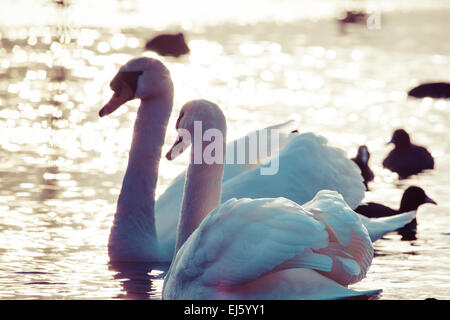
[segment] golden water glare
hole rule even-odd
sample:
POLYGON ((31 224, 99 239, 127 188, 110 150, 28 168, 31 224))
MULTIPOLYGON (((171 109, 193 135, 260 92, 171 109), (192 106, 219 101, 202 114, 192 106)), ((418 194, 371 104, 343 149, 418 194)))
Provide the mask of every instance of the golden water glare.
MULTIPOLYGON (((450 171, 449 100, 430 99, 416 100, 406 97, 407 89, 423 81, 448 78, 450 49, 448 42, 437 40, 428 46, 417 46, 429 36, 416 25, 410 25, 409 19, 425 17, 432 30, 443 30, 448 23, 444 14, 421 12, 392 14, 380 31, 354 28, 351 35, 339 36, 326 1, 319 20, 299 20, 292 8, 276 11, 274 21, 264 21, 276 1, 265 1, 269 7, 251 18, 242 12, 224 22, 216 23, 207 13, 189 12, 195 18, 183 20, 179 27, 186 33, 191 53, 178 59, 161 57, 143 50, 146 39, 156 31, 149 27, 129 27, 130 15, 142 19, 132 0, 114 4, 128 14, 123 25, 94 26, 84 23, 11 27, 0 23, 0 251, 0 299, 13 298, 160 298, 162 282, 160 269, 144 270, 142 279, 131 281, 129 276, 109 267, 106 245, 126 163, 138 101, 131 101, 107 118, 98 119, 98 111, 111 95, 109 82, 123 63, 138 55, 159 57, 170 70, 175 85, 175 102, 163 152, 167 152, 176 135, 174 127, 179 109, 188 100, 200 98, 210 99, 222 106, 227 117, 230 140, 253 130, 291 119, 297 120, 300 132, 314 131, 322 134, 353 157, 359 144, 366 144, 371 152, 371 165, 376 177, 366 198, 397 207, 403 189, 412 184, 419 184, 439 203, 438 207, 424 206, 420 208, 418 240, 412 242, 400 241, 399 235, 391 234, 376 243, 377 256, 367 278, 354 287, 360 289, 384 288, 383 298, 450 298, 450 221, 447 214, 450 207, 450 197, 447 178, 450 171), (413 140, 430 147, 437 163, 437 169, 403 182, 380 164, 390 148, 385 144, 398 126, 413 132, 413 140), (420 39, 410 42, 397 40, 415 32, 420 39), (198 17, 204 17, 204 26, 199 27, 198 17)), ((173 162, 161 161, 157 196, 161 194, 173 178, 185 168, 188 157, 186 153, 173 162)), ((162 30, 167 26, 162 16, 152 22, 162 30)), ((76 5, 64 13, 78 14, 76 5)), ((138 0, 137 8, 145 8, 144 2, 138 0)), ((395 10, 387 5, 387 13, 395 10)))

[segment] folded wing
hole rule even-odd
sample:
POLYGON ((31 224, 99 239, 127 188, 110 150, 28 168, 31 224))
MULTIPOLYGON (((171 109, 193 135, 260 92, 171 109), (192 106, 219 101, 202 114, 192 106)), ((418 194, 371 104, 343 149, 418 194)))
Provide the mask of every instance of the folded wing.
POLYGON ((230 199, 208 215, 199 227, 190 237, 177 254, 171 266, 171 278, 178 278, 178 281, 198 282, 205 286, 233 286, 254 280, 265 274, 293 268, 304 268, 313 269, 341 284, 347 285, 358 281, 365 276, 373 257, 373 248, 366 230, 354 212, 346 205, 341 196, 334 192, 327 191, 318 194, 314 200, 302 207, 294 202, 284 198, 268 199, 230 199))

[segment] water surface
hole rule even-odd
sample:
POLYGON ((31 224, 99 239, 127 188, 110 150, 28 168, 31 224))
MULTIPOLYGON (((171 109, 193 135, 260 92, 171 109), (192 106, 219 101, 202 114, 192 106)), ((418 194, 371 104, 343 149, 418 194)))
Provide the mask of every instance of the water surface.
MULTIPOLYGON (((414 2, 394 1, 382 2, 380 30, 360 25, 349 26, 343 34, 334 20, 348 3, 336 5, 334 1, 319 1, 312 7, 301 1, 266 1, 257 9, 250 4, 235 15, 237 4, 233 1, 220 12, 201 7, 201 0, 169 16, 171 1, 154 13, 150 4, 140 1, 97 2, 91 9, 86 1, 73 2, 65 8, 45 2, 31 20, 28 13, 12 18, 14 11, 32 6, 31 1, 6 1, 1 6, 10 6, 10 16, 3 9, 0 33, 0 299, 62 299, 161 298, 162 277, 166 266, 130 265, 109 266, 106 246, 127 159, 138 101, 131 101, 109 117, 98 119, 98 111, 110 96, 109 82, 122 64, 134 56, 155 56, 142 50, 146 40, 161 30, 182 30, 188 39, 191 55, 180 58, 161 58, 170 70, 175 84, 175 103, 163 152, 167 152, 175 137, 174 125, 180 106, 190 99, 205 98, 218 103, 224 110, 228 123, 229 139, 240 137, 247 132, 290 119, 298 120, 300 132, 312 131, 322 134, 353 157, 360 144, 366 144, 373 155, 369 163, 377 176, 365 198, 398 207, 403 190, 413 184, 421 186, 440 206, 424 205, 419 210, 417 240, 403 241, 395 232, 376 242, 376 256, 366 279, 353 287, 359 289, 384 289, 379 299, 450 299, 450 186, 449 101, 429 99, 417 100, 406 97, 408 88, 425 81, 448 81, 450 53, 450 10, 445 1, 414 2), (391 147, 385 145, 394 130, 400 126, 411 132, 413 141, 428 146, 436 159, 436 169, 404 181, 382 168, 381 162, 391 147)), ((183 157, 174 162, 161 160, 157 193, 161 194, 173 177, 185 168, 187 159, 183 157)))

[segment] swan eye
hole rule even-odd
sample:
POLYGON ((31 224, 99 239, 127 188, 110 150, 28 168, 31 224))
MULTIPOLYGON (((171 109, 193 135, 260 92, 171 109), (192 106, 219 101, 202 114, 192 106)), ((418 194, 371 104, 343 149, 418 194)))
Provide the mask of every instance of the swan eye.
POLYGON ((176 141, 174 145, 177 145, 183 141, 183 137, 181 136, 179 136, 176 141))

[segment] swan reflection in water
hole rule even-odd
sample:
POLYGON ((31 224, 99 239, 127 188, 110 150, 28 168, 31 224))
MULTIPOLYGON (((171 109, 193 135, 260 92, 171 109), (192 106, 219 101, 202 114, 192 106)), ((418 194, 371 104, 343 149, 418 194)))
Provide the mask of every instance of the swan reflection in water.
POLYGON ((109 264, 109 269, 118 273, 114 277, 115 280, 119 280, 123 289, 123 292, 115 297, 117 299, 137 299, 142 300, 157 299, 161 299, 160 294, 165 274, 169 268, 170 264, 158 263, 159 264, 142 262, 113 262, 109 264))

